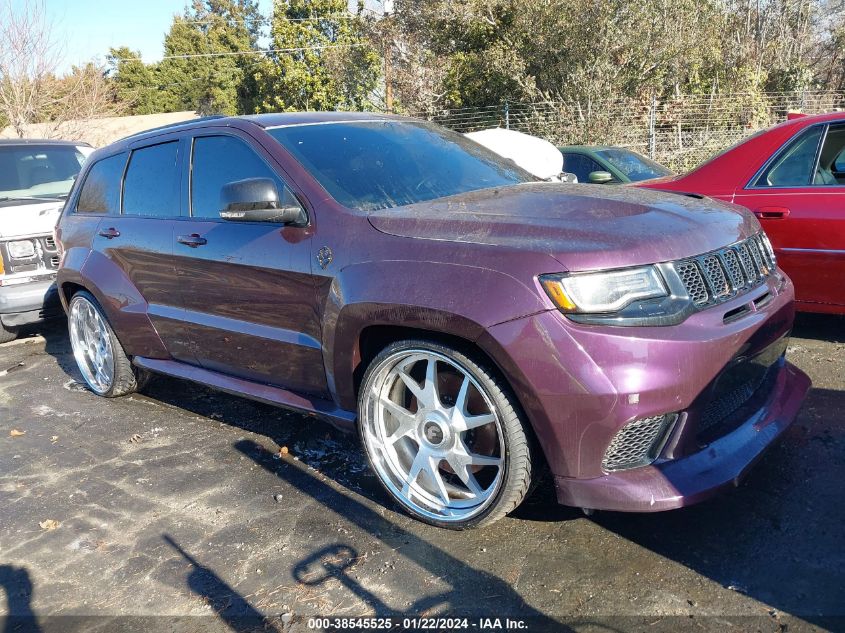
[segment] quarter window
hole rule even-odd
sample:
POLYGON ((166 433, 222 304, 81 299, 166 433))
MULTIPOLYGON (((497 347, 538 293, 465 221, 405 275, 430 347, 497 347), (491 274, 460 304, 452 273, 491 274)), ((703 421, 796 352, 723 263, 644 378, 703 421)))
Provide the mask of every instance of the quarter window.
POLYGON ((823 130, 822 125, 811 128, 789 144, 757 180, 753 185, 757 187, 800 187, 809 185, 815 164, 818 146, 823 130))
POLYGON ((87 175, 81 190, 75 211, 83 213, 96 213, 115 214, 119 213, 120 185, 127 158, 126 153, 116 155, 102 159, 93 165, 87 175))
POLYGON ((132 152, 124 184, 123 203, 123 214, 128 215, 136 215, 156 217, 174 217, 180 215, 178 148, 178 141, 173 141, 139 149, 132 152))
POLYGON ((224 185, 236 181, 253 178, 270 178, 276 182, 280 196, 285 196, 285 186, 274 172, 256 152, 240 139, 229 136, 207 136, 194 139, 191 178, 191 212, 194 217, 218 218, 221 210, 220 195, 224 185))

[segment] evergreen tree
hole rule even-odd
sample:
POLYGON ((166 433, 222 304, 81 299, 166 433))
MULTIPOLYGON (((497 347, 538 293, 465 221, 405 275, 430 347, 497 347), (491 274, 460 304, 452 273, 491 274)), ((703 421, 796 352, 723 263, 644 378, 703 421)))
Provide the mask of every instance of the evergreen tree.
POLYGON ((124 105, 130 114, 150 114, 178 110, 178 103, 171 92, 162 90, 159 84, 158 71, 157 65, 147 65, 140 59, 140 52, 131 50, 127 47, 111 48, 106 60, 111 68, 109 73, 112 78, 117 100, 124 105))
POLYGON ((379 57, 364 35, 363 7, 360 3, 357 15, 349 12, 346 0, 275 0, 271 29, 271 50, 256 76, 260 89, 260 108, 266 111, 317 110, 362 110, 371 107, 370 98, 377 85, 380 65, 379 57))
POLYGON ((180 16, 175 16, 164 41, 164 58, 160 63, 147 65, 140 61, 139 55, 126 48, 112 49, 110 59, 119 98, 127 100, 133 113, 140 114, 184 110, 194 110, 202 114, 220 113, 229 114, 254 111, 256 92, 257 43, 263 22, 255 0, 194 0, 193 5, 180 16))

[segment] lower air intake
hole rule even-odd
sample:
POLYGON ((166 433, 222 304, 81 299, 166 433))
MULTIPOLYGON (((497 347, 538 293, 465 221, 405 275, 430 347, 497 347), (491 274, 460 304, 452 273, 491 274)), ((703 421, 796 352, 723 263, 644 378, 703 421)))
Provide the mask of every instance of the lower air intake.
POLYGON ((625 425, 612 439, 606 451, 601 465, 605 471, 615 471, 645 466, 653 462, 657 457, 677 417, 675 413, 636 420, 625 425))

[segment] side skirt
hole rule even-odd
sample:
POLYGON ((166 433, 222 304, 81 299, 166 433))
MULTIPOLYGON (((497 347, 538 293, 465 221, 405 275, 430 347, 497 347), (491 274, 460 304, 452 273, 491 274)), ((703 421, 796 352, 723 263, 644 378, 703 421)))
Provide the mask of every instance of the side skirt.
POLYGON ((187 380, 208 386, 226 393, 294 410, 301 413, 322 419, 342 431, 350 432, 355 428, 356 413, 339 408, 334 402, 321 398, 299 394, 279 388, 234 377, 176 361, 145 358, 136 356, 133 360, 133 364, 140 368, 153 372, 187 380))

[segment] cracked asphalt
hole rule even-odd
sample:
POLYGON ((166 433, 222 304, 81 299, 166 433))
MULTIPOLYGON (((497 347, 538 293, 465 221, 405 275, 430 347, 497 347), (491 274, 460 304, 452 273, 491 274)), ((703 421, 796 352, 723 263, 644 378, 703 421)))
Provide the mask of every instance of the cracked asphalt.
POLYGON ((449 614, 524 619, 532 630, 681 630, 830 630, 845 627, 845 418, 845 317, 800 315, 788 355, 815 383, 795 425, 765 456, 738 489, 696 507, 649 515, 598 513, 588 519, 577 510, 556 506, 550 483, 544 484, 517 512, 487 529, 465 532, 442 531, 411 520, 394 507, 367 468, 356 438, 305 417, 165 377, 155 378, 142 394, 111 400, 96 397, 81 386, 62 323, 30 328, 23 339, 0 346, 0 614, 10 615, 3 630, 308 630, 308 616, 415 615, 449 614))

